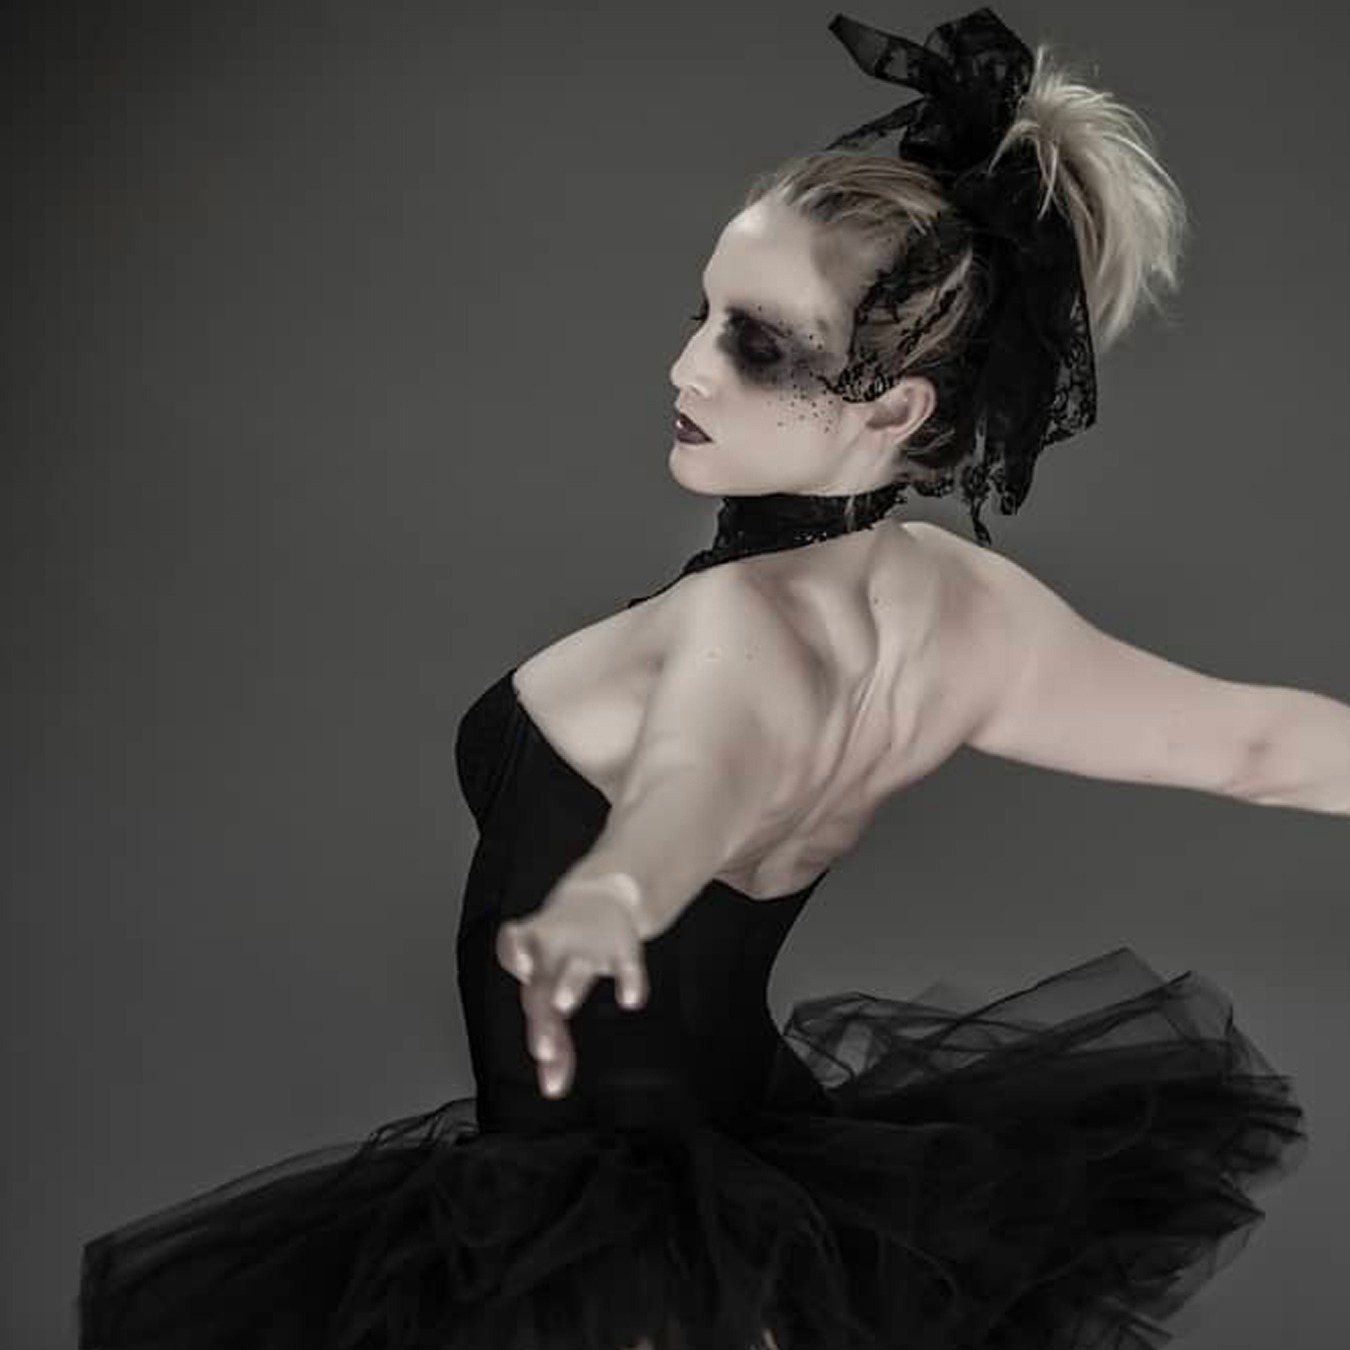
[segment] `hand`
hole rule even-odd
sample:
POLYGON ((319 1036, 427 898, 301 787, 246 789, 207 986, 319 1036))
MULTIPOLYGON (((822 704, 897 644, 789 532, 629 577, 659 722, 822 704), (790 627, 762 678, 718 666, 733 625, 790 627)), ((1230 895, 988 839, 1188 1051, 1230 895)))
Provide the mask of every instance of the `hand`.
POLYGON ((563 1096, 570 1088, 575 1069, 575 1053, 566 1019, 582 1003, 598 977, 613 976, 621 1006, 636 1009, 646 1003, 648 984, 642 944, 626 896, 627 878, 562 878, 539 909, 525 919, 501 924, 495 949, 500 965, 522 982, 521 1000, 527 1023, 527 1038, 531 1054, 538 1060, 541 1089, 546 1096, 563 1096))

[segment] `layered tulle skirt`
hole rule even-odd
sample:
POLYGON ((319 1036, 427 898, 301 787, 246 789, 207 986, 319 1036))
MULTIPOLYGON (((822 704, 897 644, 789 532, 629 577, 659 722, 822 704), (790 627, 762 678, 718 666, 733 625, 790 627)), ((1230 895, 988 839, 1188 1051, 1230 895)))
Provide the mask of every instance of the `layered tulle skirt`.
POLYGON ((1225 993, 1194 971, 1164 981, 1124 947, 998 999, 955 996, 937 986, 910 1000, 851 993, 798 1002, 788 1020, 764 1109, 735 1130, 695 1127, 480 1133, 470 1097, 383 1125, 361 1142, 300 1154, 100 1236, 84 1247, 78 1303, 80 1350, 624 1350, 645 1343, 656 1350, 1135 1350, 1170 1340, 1187 1300, 1243 1247, 1262 1214, 1251 1195, 1292 1170, 1305 1154, 1304 1116, 1291 1088, 1235 1026, 1225 993))

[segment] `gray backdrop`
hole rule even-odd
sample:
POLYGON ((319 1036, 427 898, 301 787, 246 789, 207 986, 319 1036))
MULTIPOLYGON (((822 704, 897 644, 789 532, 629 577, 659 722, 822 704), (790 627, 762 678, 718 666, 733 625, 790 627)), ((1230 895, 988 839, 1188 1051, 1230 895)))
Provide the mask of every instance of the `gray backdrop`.
MULTIPOLYGON (((716 506, 668 477, 672 362, 687 334, 703 264, 753 172, 883 111, 904 96, 862 76, 826 29, 834 7, 799 0, 571 5, 273 4, 60 6, 7 18, 7 251, 4 418, 5 773, 3 1346, 71 1346, 79 1244, 111 1226, 297 1151, 348 1138, 472 1088, 454 977, 453 938, 474 829, 453 775, 455 723, 472 698, 516 661, 666 580, 711 534, 716 506)), ((1107 631, 1205 672, 1350 697, 1343 400, 1348 357, 1343 13, 1311 0, 1271 5, 1004 1, 997 12, 1027 39, 1049 38, 1149 119, 1196 220, 1174 324, 1148 319, 1103 362, 1099 426, 1045 454, 1029 505, 1014 519, 986 512, 996 542, 1107 631)), ((773 977, 772 1006, 843 987, 905 995, 938 978, 1003 990, 1126 943, 1164 974, 1198 967, 1234 995, 1240 1025, 1299 1086, 1314 1137, 1305 1168, 1274 1195, 1247 1252, 1206 1290, 1194 1350, 1329 1350, 1344 1343, 1342 1240, 1350 1124, 1345 1073, 1350 819, 1067 776, 965 752, 891 803, 801 919, 773 977)), ((916 37, 968 8, 927 3, 851 7, 857 17, 916 37)), ((907 508, 968 535, 958 501, 907 508)))

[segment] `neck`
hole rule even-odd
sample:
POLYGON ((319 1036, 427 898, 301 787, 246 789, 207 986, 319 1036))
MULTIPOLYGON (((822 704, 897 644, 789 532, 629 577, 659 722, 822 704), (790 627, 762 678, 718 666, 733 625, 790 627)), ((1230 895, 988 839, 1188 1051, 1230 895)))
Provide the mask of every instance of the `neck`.
MULTIPOLYGON (((855 494, 827 495, 776 493, 747 496, 724 496, 718 515, 716 535, 711 546, 689 558, 678 575, 663 590, 691 572, 755 554, 782 553, 852 533, 871 532, 903 494, 902 484, 896 482, 855 494)), ((650 595, 629 601, 630 607, 650 595)), ((852 550, 845 551, 852 563, 852 550)))

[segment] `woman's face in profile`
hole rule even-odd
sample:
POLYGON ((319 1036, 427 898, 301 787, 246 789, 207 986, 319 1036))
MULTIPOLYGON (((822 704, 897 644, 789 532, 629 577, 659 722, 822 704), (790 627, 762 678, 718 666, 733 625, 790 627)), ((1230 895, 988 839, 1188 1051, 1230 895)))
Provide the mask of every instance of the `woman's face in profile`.
MULTIPOLYGON (((678 407, 711 438, 701 443, 673 440, 669 463, 673 477, 689 490, 714 495, 752 495, 771 492, 840 493, 887 480, 893 471, 897 429, 867 426, 876 405, 845 402, 822 383, 846 367, 852 332, 852 306, 818 266, 819 235, 815 227, 791 210, 765 198, 734 217, 723 230, 703 273, 702 305, 692 317, 697 326, 670 370, 678 407)), ((909 408, 911 390, 898 386, 885 396, 888 411, 897 401, 909 408)), ((901 381, 901 386, 927 385, 927 381, 901 381)))

